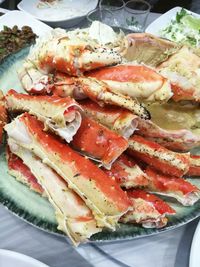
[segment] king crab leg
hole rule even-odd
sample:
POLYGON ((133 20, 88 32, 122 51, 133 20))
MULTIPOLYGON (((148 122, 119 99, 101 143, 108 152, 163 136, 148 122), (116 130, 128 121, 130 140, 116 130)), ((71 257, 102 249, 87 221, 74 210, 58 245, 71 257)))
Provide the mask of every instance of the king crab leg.
POLYGON ((160 145, 156 143, 149 140, 147 140, 142 137, 137 135, 133 135, 129 140, 129 153, 134 157, 148 164, 160 172, 163 173, 179 177, 181 177, 188 172, 189 168, 190 154, 188 153, 178 153, 171 151, 160 145))
POLYGON ((154 195, 139 189, 132 189, 127 191, 127 194, 131 201, 133 206, 133 210, 128 212, 121 217, 120 221, 124 223, 137 223, 142 224, 143 227, 148 228, 161 228, 165 226, 166 226, 168 220, 165 215, 173 215, 177 212, 173 209, 165 202, 161 199, 154 195))
POLYGON ((69 188, 73 190, 84 200, 86 204, 92 211, 94 216, 97 221, 97 225, 101 227, 103 226, 115 229, 118 220, 130 207, 130 202, 125 192, 124 193, 117 183, 109 178, 105 173, 96 166, 88 159, 81 156, 70 148, 66 143, 62 143, 54 136, 43 131, 44 125, 35 118, 27 113, 24 113, 22 116, 18 117, 11 123, 6 125, 5 129, 9 137, 13 142, 14 149, 17 150, 19 145, 20 146, 27 149, 38 156, 45 163, 59 174, 68 184, 69 188))
POLYGON ((85 100, 80 102, 79 102, 84 111, 86 115, 100 123, 119 134, 128 139, 134 132, 137 128, 138 122, 138 117, 131 112, 125 109, 120 108, 115 106, 107 106, 109 105, 102 107, 100 106, 96 103, 90 100, 85 100))
POLYGON ((37 116, 38 119, 44 122, 46 130, 49 129, 55 133, 60 136, 68 142, 70 142, 73 138, 81 124, 81 114, 82 110, 79 104, 75 100, 68 97, 62 98, 55 96, 32 96, 24 94, 18 93, 13 90, 9 90, 6 96, 6 100, 9 111, 14 112, 24 112, 26 111, 33 115, 37 116))
POLYGON ((122 154, 112 165, 111 169, 109 170, 104 170, 112 180, 113 176, 117 182, 122 187, 127 188, 125 189, 136 187, 144 187, 148 185, 148 178, 146 175, 137 164, 133 159, 124 154, 122 154))
POLYGON ((18 170, 21 176, 22 176, 26 179, 30 180, 30 174, 32 177, 32 184, 34 179, 34 184, 40 188, 39 194, 45 192, 45 194, 55 210, 56 217, 58 224, 58 228, 67 234, 75 245, 77 245, 81 242, 85 242, 91 235, 101 231, 103 229, 97 227, 96 222, 90 210, 85 203, 76 193, 69 189, 67 183, 57 174, 50 168, 46 164, 42 163, 40 159, 36 157, 32 153, 27 150, 20 147, 18 151, 16 152, 18 156, 12 154, 11 159, 11 168, 13 167, 12 162, 13 157, 20 163, 20 167, 18 167, 18 170))
POLYGON ((188 181, 184 179, 172 176, 168 176, 157 172, 150 167, 146 167, 148 168, 144 171, 148 177, 149 181, 148 187, 147 185, 149 191, 162 195, 165 195, 174 198, 183 205, 186 206, 191 206, 200 199, 200 190, 194 185, 193 185, 188 181))
POLYGON ((83 117, 81 125, 79 129, 73 139, 71 143, 73 147, 82 153, 85 154, 95 160, 99 161, 105 167, 109 169, 114 161, 126 150, 128 146, 128 142, 126 139, 112 131, 102 125, 91 119, 86 117, 83 117))

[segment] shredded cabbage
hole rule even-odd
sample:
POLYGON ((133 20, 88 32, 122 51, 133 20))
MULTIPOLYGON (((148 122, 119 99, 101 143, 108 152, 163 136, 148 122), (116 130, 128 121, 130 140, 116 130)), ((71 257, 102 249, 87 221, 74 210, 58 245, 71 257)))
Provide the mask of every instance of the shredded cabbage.
POLYGON ((172 21, 168 24, 166 28, 162 29, 160 32, 161 37, 163 37, 175 42, 183 43, 194 47, 200 47, 200 18, 198 18, 193 15, 182 8, 180 12, 177 13, 175 19, 170 20, 172 21))

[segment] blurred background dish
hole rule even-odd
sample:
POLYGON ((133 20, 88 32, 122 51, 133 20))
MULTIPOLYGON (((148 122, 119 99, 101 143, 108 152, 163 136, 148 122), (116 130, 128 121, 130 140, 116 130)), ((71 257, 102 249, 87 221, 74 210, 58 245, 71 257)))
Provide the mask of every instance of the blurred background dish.
POLYGON ((23 0, 17 5, 18 9, 26 12, 38 19, 46 23, 51 26, 58 27, 70 27, 74 26, 80 22, 87 14, 87 13, 96 8, 97 4, 98 4, 98 0, 83 0, 79 1, 67 0, 31 0, 27 1, 23 0))

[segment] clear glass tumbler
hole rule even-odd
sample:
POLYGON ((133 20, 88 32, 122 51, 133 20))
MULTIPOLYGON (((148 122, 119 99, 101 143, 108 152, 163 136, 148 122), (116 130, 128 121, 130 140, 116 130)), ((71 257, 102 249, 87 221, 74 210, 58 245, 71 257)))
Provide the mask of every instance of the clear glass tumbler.
POLYGON ((123 14, 124 20, 123 27, 128 29, 134 32, 143 32, 145 28, 147 18, 150 12, 151 6, 149 3, 144 0, 131 0, 127 2, 124 7, 124 16, 123 14))
POLYGON ((114 17, 112 12, 110 10, 103 8, 97 8, 93 10, 87 14, 87 19, 90 25, 93 21, 99 21, 106 24, 110 26, 118 26, 115 23, 114 17))
POLYGON ((123 20, 123 16, 124 6, 125 4, 123 0, 100 0, 99 3, 99 8, 101 9, 103 8, 108 10, 112 12, 113 16, 113 19, 114 25, 110 25, 112 26, 119 27, 122 25, 123 20))

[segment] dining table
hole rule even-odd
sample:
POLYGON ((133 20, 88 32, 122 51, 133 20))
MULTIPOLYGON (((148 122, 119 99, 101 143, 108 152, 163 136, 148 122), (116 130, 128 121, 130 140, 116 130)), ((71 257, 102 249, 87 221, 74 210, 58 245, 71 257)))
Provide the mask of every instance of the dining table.
MULTIPOLYGON (((189 267, 189 261, 191 244, 195 230, 199 220, 198 218, 177 228, 149 236, 127 240, 123 240, 102 242, 88 242, 77 247, 73 247, 68 239, 64 237, 43 231, 24 221, 20 218, 12 214, 5 206, 0 206, 0 249, 4 249, 19 252, 32 257, 52 267, 88 267, 92 266, 99 267, 115 267, 119 266, 142 267, 189 267)), ((154 20, 161 15, 156 13, 150 13, 146 25, 150 24, 154 20)), ((77 26, 82 26, 84 22, 77 26)))

